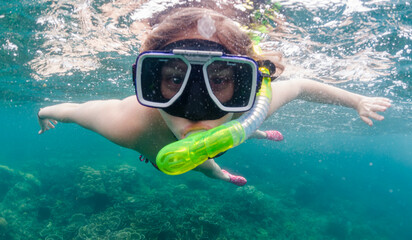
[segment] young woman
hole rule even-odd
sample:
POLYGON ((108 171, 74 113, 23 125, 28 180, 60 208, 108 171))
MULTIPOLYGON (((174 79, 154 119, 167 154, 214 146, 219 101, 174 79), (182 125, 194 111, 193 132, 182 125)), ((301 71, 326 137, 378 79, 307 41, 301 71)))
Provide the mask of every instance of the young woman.
MULTIPOLYGON (((271 77, 280 75, 283 69, 274 56, 256 53, 252 43, 247 34, 242 31, 234 21, 214 11, 200 8, 185 8, 177 11, 165 18, 146 38, 134 68, 134 79, 138 101, 134 95, 122 100, 89 101, 81 104, 67 103, 42 108, 37 115, 41 129, 39 134, 53 128, 57 122, 74 123, 98 133, 118 145, 132 149, 144 155, 156 166, 156 156, 164 146, 193 134, 214 128, 240 116, 250 109, 259 88, 260 73, 257 69, 262 66, 269 68, 271 77)), ((372 125, 372 119, 383 120, 383 116, 376 113, 386 111, 390 104, 390 100, 386 98, 366 97, 314 81, 313 80, 276 81, 271 83, 272 96, 266 117, 268 117, 285 104, 295 99, 303 99, 308 101, 339 105, 355 109, 366 124, 372 125)), ((246 184, 246 179, 240 176, 235 176, 220 168, 213 159, 209 159, 194 169, 209 177, 230 182, 240 186, 246 184)), ((250 137, 265 138, 269 133, 258 131, 250 137)))

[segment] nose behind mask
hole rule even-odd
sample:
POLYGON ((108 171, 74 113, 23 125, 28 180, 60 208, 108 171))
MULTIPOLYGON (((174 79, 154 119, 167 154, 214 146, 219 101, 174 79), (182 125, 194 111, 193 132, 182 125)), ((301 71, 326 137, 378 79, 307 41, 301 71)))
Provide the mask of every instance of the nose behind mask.
POLYGON ((227 112, 222 111, 213 101, 208 92, 206 86, 205 81, 203 75, 201 66, 192 66, 192 68, 187 85, 183 93, 178 100, 168 107, 163 109, 166 112, 171 115, 184 118, 192 121, 211 120, 219 119, 220 118, 227 114, 227 112))

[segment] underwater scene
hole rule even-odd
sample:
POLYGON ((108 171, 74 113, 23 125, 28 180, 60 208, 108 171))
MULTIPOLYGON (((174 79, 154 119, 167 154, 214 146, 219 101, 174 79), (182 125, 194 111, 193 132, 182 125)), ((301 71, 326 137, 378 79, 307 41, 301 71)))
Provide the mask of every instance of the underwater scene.
POLYGON ((282 52, 286 68, 279 80, 312 79, 367 96, 390 97, 393 105, 382 115, 386 118, 369 127, 359 117, 356 111, 340 106, 319 104, 296 100, 283 107, 261 125, 260 130, 274 129, 283 133, 284 141, 277 142, 252 138, 215 160, 222 168, 246 178, 249 182, 243 187, 212 179, 193 171, 180 175, 170 176, 139 160, 140 153, 118 146, 99 135, 74 124, 58 123, 55 128, 40 135, 37 114, 40 108, 64 102, 80 103, 91 100, 120 99, 133 95, 132 66, 138 54, 145 31, 139 22, 146 21, 155 14, 203 1, 163 0, 7 0, 0 3, 0 122, 2 129, 0 137, 0 240, 29 239, 64 240, 69 239, 307 239, 397 239, 412 239, 412 8, 409 0, 346 0, 214 1, 222 6, 248 10, 252 18, 261 23, 253 36, 261 48, 282 52), (273 21, 275 15, 282 23, 273 21))

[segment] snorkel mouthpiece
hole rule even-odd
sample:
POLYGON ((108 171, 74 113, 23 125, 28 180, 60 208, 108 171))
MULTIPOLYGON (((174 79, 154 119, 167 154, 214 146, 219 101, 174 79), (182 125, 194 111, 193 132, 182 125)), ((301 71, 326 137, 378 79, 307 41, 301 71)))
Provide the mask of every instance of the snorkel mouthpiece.
POLYGON ((183 139, 165 146, 159 152, 156 159, 156 163, 159 169, 163 172, 170 175, 176 175, 184 173, 195 168, 210 158, 214 157, 220 153, 239 145, 245 141, 251 134, 257 130, 267 116, 271 98, 271 92, 269 70, 265 68, 258 69, 264 74, 262 86, 257 95, 257 98, 251 110, 240 118, 229 122, 217 127, 204 132, 195 133, 183 139))

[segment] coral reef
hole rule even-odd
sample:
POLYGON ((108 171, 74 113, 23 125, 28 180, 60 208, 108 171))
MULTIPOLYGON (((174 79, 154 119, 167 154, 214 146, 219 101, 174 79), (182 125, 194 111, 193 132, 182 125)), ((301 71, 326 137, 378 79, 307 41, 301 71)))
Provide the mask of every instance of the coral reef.
POLYGON ((32 235, 32 230, 38 228, 37 217, 40 202, 39 199, 40 181, 36 177, 29 173, 18 171, 2 165, 0 168, 0 176, 2 176, 2 180, 0 180, 1 192, 2 196, 0 206, 0 233, 1 239, 30 239, 32 235))
POLYGON ((8 222, 2 217, 0 217, 0 238, 2 239, 6 239, 8 235, 7 236, 8 228, 8 222))
POLYGON ((297 181, 295 191, 270 193, 261 190, 257 185, 248 185, 239 188, 217 181, 210 185, 211 180, 188 174, 175 179, 154 171, 147 176, 128 164, 118 166, 103 166, 99 167, 81 166, 58 179, 45 183, 48 174, 53 174, 52 170, 43 172, 42 183, 32 174, 0 166, 0 172, 3 177, 0 181, 1 198, 0 211, 0 239, 73 239, 77 240, 92 239, 223 239, 305 239, 309 236, 313 239, 353 239, 362 238, 366 235, 379 239, 379 235, 369 227, 360 225, 355 226, 339 211, 340 216, 328 213, 324 214, 305 207, 304 200, 313 195, 305 192, 305 184, 312 184, 314 181, 301 182, 297 181), (40 187, 45 184, 48 188, 40 187))

